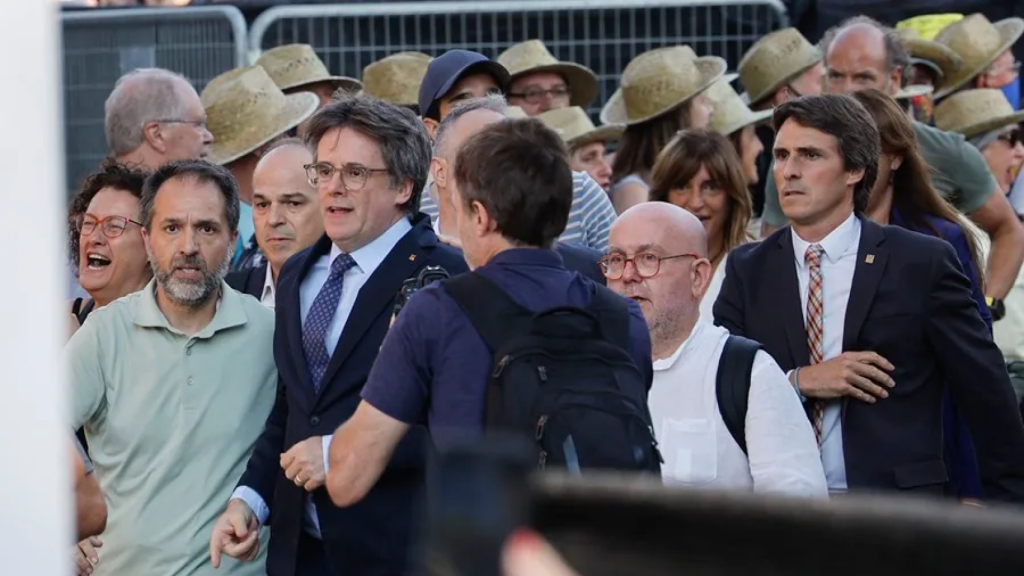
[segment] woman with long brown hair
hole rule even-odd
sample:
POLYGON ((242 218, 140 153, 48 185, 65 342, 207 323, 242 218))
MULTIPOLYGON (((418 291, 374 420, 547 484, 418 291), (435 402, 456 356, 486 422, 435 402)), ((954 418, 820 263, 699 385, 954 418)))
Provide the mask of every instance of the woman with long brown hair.
POLYGON ((659 154, 653 168, 649 200, 672 203, 689 211, 700 219, 705 229, 708 245, 708 257, 712 264, 712 278, 701 300, 700 313, 704 318, 711 318, 713 304, 719 293, 725 274, 725 260, 731 250, 752 239, 747 230, 751 215, 751 200, 742 162, 734 147, 724 135, 704 130, 684 130, 676 135, 659 154))
POLYGON ((621 124, 626 126, 612 164, 612 185, 610 196, 616 211, 620 213, 634 204, 646 201, 651 183, 653 165, 658 155, 678 131, 688 128, 703 128, 707 126, 713 109, 703 93, 724 74, 727 66, 723 59, 711 56, 698 58, 688 46, 675 46, 646 52, 633 59, 623 71, 620 88, 613 94, 601 112, 602 124, 621 124))
MULTIPOLYGON (((920 154, 915 131, 907 114, 891 97, 880 91, 872 89, 855 92, 852 96, 863 105, 874 118, 881 136, 881 153, 877 178, 868 203, 866 216, 877 223, 897 226, 946 240, 955 249, 964 271, 971 282, 974 299, 979 313, 991 330, 991 317, 984 296, 979 252, 974 237, 961 226, 959 213, 939 195, 931 183, 929 168, 920 154)), ((983 496, 973 444, 965 425, 947 393, 944 416, 946 461, 949 474, 951 492, 961 498, 979 498, 983 496)))

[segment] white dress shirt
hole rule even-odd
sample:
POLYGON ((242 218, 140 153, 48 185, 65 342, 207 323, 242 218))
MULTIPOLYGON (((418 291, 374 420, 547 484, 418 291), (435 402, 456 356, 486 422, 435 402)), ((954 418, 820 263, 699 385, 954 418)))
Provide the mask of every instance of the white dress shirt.
MULTIPOLYGON (((396 245, 413 228, 408 219, 403 217, 380 236, 365 246, 349 254, 356 264, 344 274, 342 291, 337 310, 329 326, 325 341, 328 353, 332 356, 356 301, 359 291, 396 245)), ((304 324, 314 300, 328 280, 332 263, 343 252, 333 244, 329 254, 320 257, 313 265, 306 276, 301 282, 299 290, 301 324, 304 324)), ((254 489, 240 485, 231 496, 243 500, 255 513, 261 525, 265 522, 271 511, 263 499, 254 489)), ((305 528, 313 537, 321 538, 317 513, 312 495, 306 497, 306 509, 305 528)), ((329 469, 329 451, 332 435, 322 436, 323 457, 325 474, 329 469)))
MULTIPOLYGON (((842 354, 844 326, 856 263, 861 232, 861 223, 852 213, 848 219, 818 243, 825 252, 820 260, 822 283, 823 325, 822 350, 824 362, 842 354)), ((843 447, 841 414, 842 398, 826 402, 822 428, 821 458, 830 492, 845 492, 848 488, 843 447)), ((800 238, 796 231, 791 231, 804 323, 806 319, 810 273, 805 257, 806 251, 812 244, 800 238)))
POLYGON ((716 391, 716 381, 719 363, 729 333, 725 328, 714 326, 709 319, 699 319, 689 337, 669 358, 653 362, 654 378, 649 397, 650 410, 664 460, 662 475, 665 483, 704 488, 740 490, 808 497, 827 497, 828 491, 812 428, 786 376, 771 357, 764 350, 757 353, 752 369, 746 426, 747 457, 732 437, 720 414, 716 391))
POLYGON ((265 282, 263 288, 262 295, 260 300, 263 305, 271 309, 275 308, 276 299, 275 292, 275 286, 271 268, 268 262, 265 277, 265 282))

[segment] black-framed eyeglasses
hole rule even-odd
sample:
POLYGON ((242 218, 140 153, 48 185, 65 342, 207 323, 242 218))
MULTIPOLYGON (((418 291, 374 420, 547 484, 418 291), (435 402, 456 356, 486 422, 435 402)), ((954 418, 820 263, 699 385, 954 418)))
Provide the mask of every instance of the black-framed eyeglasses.
POLYGON ((363 188, 371 175, 378 173, 389 173, 386 168, 371 168, 357 164, 346 164, 338 169, 326 162, 303 165, 306 172, 308 183, 316 188, 321 182, 325 183, 329 182, 336 172, 340 173, 345 190, 357 191, 363 188))
POLYGON ((1021 138, 1021 132, 1019 128, 1014 128, 999 135, 998 139, 1007 143, 1011 148, 1015 146, 1022 141, 1021 138))
POLYGON ((533 104, 540 104, 546 96, 550 96, 552 99, 567 98, 571 97, 572 92, 570 87, 566 85, 561 85, 549 89, 537 88, 530 88, 520 93, 508 93, 507 96, 521 98, 527 102, 533 104))
POLYGON ((77 232, 84 236, 90 236, 98 226, 104 236, 108 238, 116 238, 122 235, 125 231, 129 223, 142 227, 142 224, 126 217, 114 215, 99 219, 92 215, 87 213, 75 215, 74 220, 74 225, 77 232))
POLYGON ((603 274, 607 279, 614 280, 620 279, 624 273, 627 264, 632 262, 636 270, 638 276, 645 279, 653 277, 659 273, 662 261, 687 257, 697 259, 701 257, 694 253, 688 253, 669 256, 662 256, 649 252, 640 252, 631 257, 620 254, 611 254, 604 257, 600 260, 600 266, 603 274))

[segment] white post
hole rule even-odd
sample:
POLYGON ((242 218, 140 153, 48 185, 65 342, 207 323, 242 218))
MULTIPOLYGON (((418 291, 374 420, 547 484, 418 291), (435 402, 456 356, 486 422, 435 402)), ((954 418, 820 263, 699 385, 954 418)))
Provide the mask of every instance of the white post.
POLYGON ((0 138, 0 193, 4 199, 0 235, 6 262, 0 277, 0 314, 4 336, 0 345, 3 399, 0 413, 0 535, 1 572, 6 576, 63 575, 72 574, 70 550, 73 543, 68 397, 59 367, 59 354, 69 328, 65 301, 67 280, 61 248, 65 218, 64 148, 60 124, 63 115, 60 108, 59 2, 39 0, 0 0, 0 53, 7 54, 3 67, 6 88, 0 91, 0 110, 4 111, 4 136, 0 138))

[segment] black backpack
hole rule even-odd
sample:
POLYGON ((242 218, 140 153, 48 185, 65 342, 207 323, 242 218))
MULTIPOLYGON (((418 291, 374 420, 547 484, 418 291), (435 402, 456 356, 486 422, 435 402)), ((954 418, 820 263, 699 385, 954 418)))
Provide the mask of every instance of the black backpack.
POLYGON ((716 394, 720 414, 730 434, 746 455, 745 420, 747 414, 751 372, 756 354, 762 347, 758 342, 734 335, 728 335, 719 363, 716 379, 716 394))
POLYGON ((644 471, 660 474, 661 462, 647 404, 647 385, 629 353, 629 315, 626 300, 599 285, 588 308, 559 307, 535 314, 523 308, 494 283, 476 272, 443 281, 444 289, 462 309, 495 356, 488 384, 485 428, 528 434, 535 442, 538 467, 557 466, 573 472, 589 469, 644 471))

